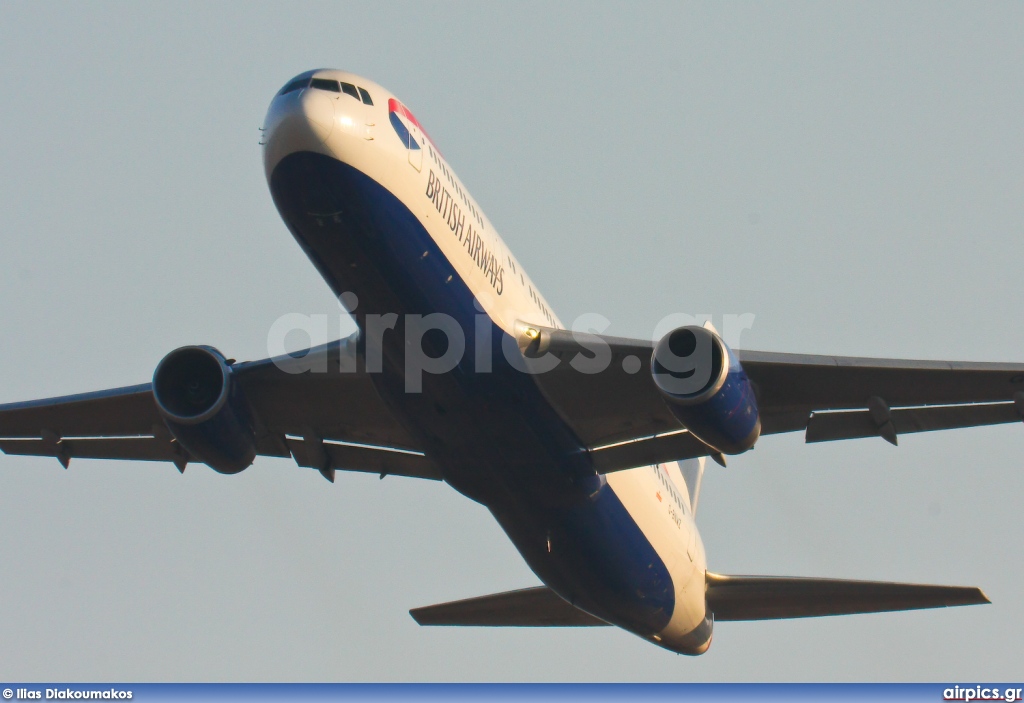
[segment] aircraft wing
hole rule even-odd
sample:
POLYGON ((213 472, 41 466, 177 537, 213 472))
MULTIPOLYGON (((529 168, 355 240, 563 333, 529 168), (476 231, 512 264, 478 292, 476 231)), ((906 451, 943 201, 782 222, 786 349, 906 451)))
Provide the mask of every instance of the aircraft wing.
MULTIPOLYGON (((233 374, 249 404, 256 431, 258 454, 266 456, 293 457, 298 465, 322 469, 324 456, 330 461, 323 473, 331 481, 334 469, 441 479, 440 470, 423 455, 407 432, 394 420, 366 373, 343 369, 353 359, 351 338, 312 349, 302 359, 270 359, 233 365, 233 374)), ((170 461, 181 470, 194 458, 171 437, 157 409, 149 384, 92 393, 0 406, 0 449, 8 454, 50 456, 67 466, 72 458, 93 458, 170 461)))
MULTIPOLYGON (((883 359, 745 351, 736 352, 755 390, 761 415, 762 435, 804 430, 807 443, 864 437, 882 437, 894 444, 899 434, 1015 422, 1024 416, 1024 364, 883 359)), ((559 361, 554 369, 534 376, 539 388, 590 451, 596 467, 603 472, 706 455, 713 451, 685 430, 668 407, 652 380, 650 364, 654 345, 649 341, 585 334, 534 326, 519 342, 525 356, 535 362, 548 354, 559 361)))
MULTIPOLYGON (((807 442, 880 436, 894 443, 899 434, 1019 421, 1024 407, 1024 364, 1008 364, 877 359, 740 351, 739 357, 757 395, 764 434, 804 430, 807 442)), ((234 365, 233 372, 248 401, 255 426, 259 455, 293 457, 300 466, 320 468, 329 459, 324 475, 330 479, 334 468, 437 479, 442 476, 388 410, 366 373, 355 370, 354 338, 311 349, 303 358, 268 359, 234 365)), ((534 377, 542 392, 590 451, 595 467, 602 472, 708 455, 714 452, 681 426, 654 385, 649 368, 653 345, 649 341, 581 334, 547 328, 531 328, 534 334, 519 344, 529 363, 548 354, 558 361, 556 368, 534 377)), ((65 464, 75 457, 171 461, 181 469, 194 458, 171 438, 155 406, 149 384, 101 392, 0 406, 0 450, 10 454, 53 456, 65 464)))

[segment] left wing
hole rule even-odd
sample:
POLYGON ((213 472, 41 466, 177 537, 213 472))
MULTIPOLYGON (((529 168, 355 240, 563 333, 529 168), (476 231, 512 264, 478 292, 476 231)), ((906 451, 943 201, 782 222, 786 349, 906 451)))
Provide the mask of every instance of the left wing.
MULTIPOLYGON (((1024 364, 901 360, 740 351, 736 352, 755 390, 761 417, 763 435, 803 430, 808 442, 879 436, 895 444, 899 434, 1016 422, 1024 418, 1024 364)), ((534 376, 539 388, 587 447, 598 470, 604 472, 712 454, 712 450, 687 432, 669 409, 652 380, 650 363, 654 345, 648 341, 604 336, 531 326, 520 336, 520 347, 527 359, 538 359, 548 353, 559 360, 555 369, 534 376)))
MULTIPOLYGON (((346 368, 343 359, 354 358, 352 338, 312 349, 301 359, 286 357, 232 365, 232 373, 248 403, 256 437, 257 453, 264 456, 293 457, 299 466, 317 468, 331 481, 336 469, 440 479, 441 473, 387 409, 366 372, 346 368), (317 374, 300 368, 318 369, 317 374)), ((182 470, 195 458, 173 439, 157 409, 150 383, 92 393, 0 406, 0 450, 8 454, 56 457, 66 469, 72 458, 92 458, 169 461, 182 470)))
POLYGON ((57 458, 66 469, 72 457, 167 461, 173 462, 182 470, 192 457, 172 439, 154 403, 150 383, 136 386, 58 398, 0 405, 0 449, 8 454, 49 456, 57 458))

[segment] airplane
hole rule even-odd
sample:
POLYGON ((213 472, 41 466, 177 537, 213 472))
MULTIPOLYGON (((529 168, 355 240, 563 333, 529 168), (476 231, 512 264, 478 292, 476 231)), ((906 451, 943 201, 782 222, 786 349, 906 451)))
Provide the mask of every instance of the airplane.
POLYGON ((682 325, 655 341, 621 338, 565 328, 413 113, 383 86, 348 72, 324 69, 304 72, 286 83, 270 102, 261 141, 270 194, 287 228, 358 326, 353 336, 296 353, 241 363, 206 345, 175 348, 158 364, 150 383, 84 394, 0 406, 0 450, 8 454, 55 457, 66 470, 73 458, 171 462, 180 470, 199 462, 224 475, 237 474, 261 456, 289 458, 333 481, 338 470, 441 481, 488 508, 542 585, 409 610, 422 626, 616 626, 672 652, 698 656, 710 647, 715 621, 757 621, 989 603, 979 588, 798 577, 720 575, 710 570, 695 520, 705 463, 749 451, 762 436, 803 431, 807 443, 877 437, 897 446, 900 434, 1017 422, 1024 418, 1024 364, 895 360, 733 350, 712 325, 682 325))

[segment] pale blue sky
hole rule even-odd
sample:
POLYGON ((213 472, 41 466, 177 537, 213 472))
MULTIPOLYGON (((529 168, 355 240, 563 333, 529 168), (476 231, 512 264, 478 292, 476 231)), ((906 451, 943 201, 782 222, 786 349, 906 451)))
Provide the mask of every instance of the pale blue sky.
MULTIPOLYGON (((1024 7, 1020 3, 532 4, 380 3, 0 4, 0 403, 147 381, 164 353, 186 343, 210 343, 239 360, 263 357, 268 328, 282 313, 338 313, 337 305, 274 211, 262 173, 257 131, 273 93, 293 74, 320 65, 356 71, 394 90, 417 115, 563 320, 594 311, 612 320, 611 334, 645 336, 670 313, 755 313, 743 346, 765 350, 1024 362, 1020 274, 1024 243, 1024 7)), ((677 657, 618 630, 471 630, 418 628, 407 608, 537 583, 486 511, 442 484, 341 474, 335 486, 287 461, 265 459, 235 478, 191 465, 183 477, 170 465, 77 461, 65 473, 54 460, 0 457, 0 680, 931 680, 968 682, 1019 679, 1024 652, 1023 428, 1018 425, 905 437, 897 450, 879 439, 806 446, 800 436, 770 437, 725 469, 709 466, 698 519, 713 571, 878 579, 980 585, 994 605, 955 610, 769 623, 720 623, 707 656, 677 657)))

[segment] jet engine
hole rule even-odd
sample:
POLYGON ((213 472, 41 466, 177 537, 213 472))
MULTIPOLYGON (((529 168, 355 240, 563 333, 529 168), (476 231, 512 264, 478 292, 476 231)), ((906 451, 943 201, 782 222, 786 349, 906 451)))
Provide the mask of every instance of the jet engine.
POLYGON ((717 333, 699 326, 685 326, 668 333, 656 344, 652 357, 652 373, 655 384, 666 400, 672 412, 693 435, 717 451, 726 454, 739 454, 751 448, 759 437, 761 425, 754 390, 739 361, 717 333))
POLYGON ((233 382, 232 371, 222 354, 214 348, 203 346, 188 346, 172 351, 160 363, 155 372, 152 385, 155 402, 168 428, 177 441, 195 457, 221 474, 236 474, 251 465, 256 455, 255 436, 241 389, 233 382))

